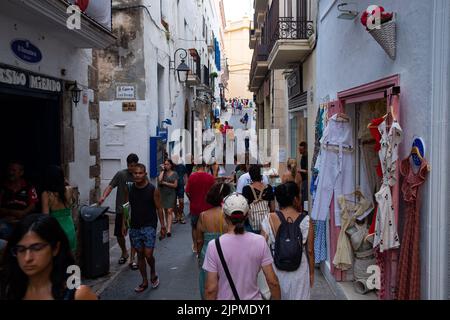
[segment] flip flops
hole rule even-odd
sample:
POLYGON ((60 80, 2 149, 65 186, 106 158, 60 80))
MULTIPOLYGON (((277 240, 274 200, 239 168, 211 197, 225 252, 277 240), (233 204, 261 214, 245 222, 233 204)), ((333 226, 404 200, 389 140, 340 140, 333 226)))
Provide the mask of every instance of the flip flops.
POLYGON ((123 257, 123 256, 118 260, 118 264, 122 265, 126 263, 129 257, 123 257))
POLYGON ((134 289, 136 293, 140 293, 144 291, 148 288, 148 282, 145 286, 143 283, 141 284, 137 287, 134 289))
POLYGON ((151 285, 153 289, 156 289, 159 285, 160 283, 159 278, 157 275, 154 279, 154 280, 151 281, 151 285))

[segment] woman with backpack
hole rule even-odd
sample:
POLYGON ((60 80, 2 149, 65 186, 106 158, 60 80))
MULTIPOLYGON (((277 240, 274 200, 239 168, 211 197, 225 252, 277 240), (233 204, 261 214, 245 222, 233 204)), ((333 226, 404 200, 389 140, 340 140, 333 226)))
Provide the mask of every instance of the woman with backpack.
POLYGON ((267 217, 269 213, 274 211, 275 207, 273 189, 271 185, 264 185, 262 181, 263 179, 260 166, 256 165, 252 165, 249 170, 249 173, 252 183, 243 188, 242 194, 247 200, 250 208, 249 213, 248 224, 247 226, 249 231, 259 234, 261 233, 261 222, 267 217))
POLYGON ((275 196, 280 207, 280 211, 270 213, 268 217, 262 222, 262 234, 266 239, 274 257, 274 269, 280 283, 282 300, 310 300, 310 269, 308 259, 308 252, 306 248, 310 227, 310 220, 308 215, 299 213, 297 209, 300 201, 299 196, 299 189, 295 181, 279 185, 275 190, 275 196), (288 239, 292 241, 285 241, 288 239))

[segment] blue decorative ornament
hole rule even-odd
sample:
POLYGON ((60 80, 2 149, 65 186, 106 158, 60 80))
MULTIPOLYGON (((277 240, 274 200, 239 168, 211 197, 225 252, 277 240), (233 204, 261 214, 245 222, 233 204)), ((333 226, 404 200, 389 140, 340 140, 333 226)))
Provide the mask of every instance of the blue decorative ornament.
MULTIPOLYGON (((423 159, 425 156, 425 144, 422 138, 418 137, 416 137, 413 142, 412 148, 413 147, 417 147, 423 159)), ((416 166, 420 166, 421 164, 421 159, 415 154, 412 155, 413 162, 416 166)))

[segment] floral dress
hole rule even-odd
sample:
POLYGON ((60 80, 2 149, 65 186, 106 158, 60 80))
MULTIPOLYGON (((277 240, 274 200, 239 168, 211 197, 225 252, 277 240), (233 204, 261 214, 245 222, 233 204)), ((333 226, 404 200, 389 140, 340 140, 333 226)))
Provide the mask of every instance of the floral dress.
POLYGON ((403 132, 399 123, 395 121, 388 132, 387 128, 387 124, 384 120, 378 127, 381 135, 381 148, 379 152, 383 175, 383 182, 379 192, 375 195, 378 205, 378 210, 376 219, 374 247, 379 246, 380 253, 390 249, 398 248, 400 245, 395 218, 391 189, 397 182, 396 173, 396 163, 398 159, 398 149, 403 137, 403 132))

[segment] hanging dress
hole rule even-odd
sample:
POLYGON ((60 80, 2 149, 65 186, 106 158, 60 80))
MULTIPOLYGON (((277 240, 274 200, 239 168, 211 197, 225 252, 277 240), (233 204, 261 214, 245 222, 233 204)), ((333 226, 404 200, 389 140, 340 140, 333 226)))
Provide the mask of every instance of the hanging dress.
POLYGON ((428 164, 424 159, 417 173, 414 172, 409 157, 401 162, 400 169, 401 174, 404 178, 402 186, 402 194, 405 205, 404 216, 404 227, 398 267, 397 292, 397 299, 402 300, 421 300, 420 283, 420 212, 421 199, 419 189, 424 184, 428 171, 428 164))
POLYGON ((321 145, 319 181, 311 216, 315 220, 322 221, 326 221, 330 210, 330 206, 333 194, 335 195, 335 210, 334 214, 335 216, 336 226, 340 226, 340 210, 337 198, 340 195, 352 193, 355 189, 354 168, 354 152, 349 152, 343 149, 354 149, 354 143, 352 126, 350 122, 342 122, 337 120, 337 113, 330 118, 321 140, 321 145), (332 150, 327 145, 338 146, 338 151, 332 150))
POLYGON ((387 124, 385 119, 378 127, 381 135, 381 148, 379 153, 383 174, 383 182, 379 192, 375 195, 378 205, 375 230, 374 247, 379 246, 380 253, 390 249, 398 248, 400 245, 395 218, 395 215, 391 191, 391 187, 395 185, 397 181, 396 176, 396 163, 398 159, 398 147, 402 140, 403 132, 398 122, 394 121, 388 132, 387 128, 387 124))
POLYGON ((317 189, 312 209, 311 217, 313 220, 315 232, 314 250, 315 254, 315 262, 319 263, 326 260, 327 256, 326 239, 326 223, 329 212, 333 194, 335 195, 334 199, 335 217, 336 225, 340 226, 340 216, 341 214, 337 199, 339 195, 345 194, 349 194, 355 190, 355 183, 353 166, 354 160, 354 153, 345 151, 344 148, 353 148, 354 144, 352 127, 350 122, 342 122, 337 120, 337 113, 330 118, 320 141, 321 145, 321 149, 316 165, 319 169, 317 189), (331 145, 338 146, 338 151, 330 150, 326 145, 331 145))

